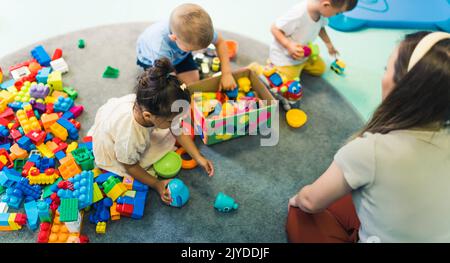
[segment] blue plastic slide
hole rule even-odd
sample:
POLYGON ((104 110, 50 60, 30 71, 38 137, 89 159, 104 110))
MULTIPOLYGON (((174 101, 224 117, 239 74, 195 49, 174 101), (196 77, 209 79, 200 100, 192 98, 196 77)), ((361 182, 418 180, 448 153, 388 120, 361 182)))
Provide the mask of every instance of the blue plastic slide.
POLYGON ((359 0, 356 8, 349 12, 332 17, 331 16, 329 25, 333 28, 340 31, 354 31, 366 27, 397 28, 427 29, 432 30, 438 30, 450 32, 450 0, 359 0))

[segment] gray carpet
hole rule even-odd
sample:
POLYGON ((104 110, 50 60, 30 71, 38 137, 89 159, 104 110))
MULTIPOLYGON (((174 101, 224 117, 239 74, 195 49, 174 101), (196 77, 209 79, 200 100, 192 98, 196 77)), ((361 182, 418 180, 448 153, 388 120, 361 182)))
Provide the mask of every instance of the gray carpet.
MULTIPOLYGON (((260 138, 252 135, 208 147, 197 141, 203 154, 215 162, 216 176, 210 180, 200 169, 180 172, 180 177, 190 188, 191 198, 187 205, 181 209, 164 206, 160 201, 156 193, 152 191, 147 202, 144 219, 140 220, 124 218, 118 221, 108 223, 106 235, 95 235, 95 226, 89 223, 86 216, 82 232, 90 237, 92 242, 286 242, 285 225, 288 199, 304 185, 312 182, 328 167, 335 153, 346 139, 362 125, 362 119, 341 96, 325 80, 304 75, 302 80, 305 90, 302 108, 309 114, 309 121, 306 126, 300 129, 289 128, 285 121, 284 112, 280 109, 280 143, 274 147, 260 147, 260 138), (215 197, 220 190, 234 197, 241 206, 235 213, 223 214, 212 209, 215 197)), ((131 92, 139 71, 135 63, 135 45, 137 37, 149 23, 132 23, 98 27, 71 33, 36 43, 43 45, 49 53, 56 48, 62 48, 71 71, 63 77, 65 85, 75 87, 79 92, 77 103, 85 106, 86 111, 79 119, 82 124, 82 135, 86 133, 93 121, 96 111, 108 98, 120 96, 131 92), (119 68, 121 76, 117 79, 102 79, 102 73, 107 65, 119 68), (78 49, 77 43, 80 38, 86 39, 86 49, 78 49)), ((232 33, 223 32, 225 37, 237 40, 241 44, 236 65, 243 66, 252 61, 264 62, 268 55, 268 47, 260 43, 232 33)), ((0 234, 0 242, 35 242, 36 234, 25 227, 20 231, 0 234)), ((11 65, 29 59, 29 52, 36 45, 32 45, 0 59, 0 64, 4 70, 11 65)))

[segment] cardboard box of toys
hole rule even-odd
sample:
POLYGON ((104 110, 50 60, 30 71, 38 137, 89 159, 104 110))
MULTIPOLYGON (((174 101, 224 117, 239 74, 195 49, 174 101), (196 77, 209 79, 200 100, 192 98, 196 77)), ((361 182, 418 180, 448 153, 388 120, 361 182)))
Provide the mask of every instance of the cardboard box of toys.
POLYGON ((192 111, 191 122, 197 135, 200 135, 203 141, 206 145, 210 145, 247 135, 260 135, 262 130, 266 130, 271 128, 271 116, 278 111, 275 111, 278 106, 274 98, 254 72, 248 69, 242 69, 232 73, 238 85, 234 92, 218 92, 221 76, 204 79, 187 86, 192 95, 192 111))

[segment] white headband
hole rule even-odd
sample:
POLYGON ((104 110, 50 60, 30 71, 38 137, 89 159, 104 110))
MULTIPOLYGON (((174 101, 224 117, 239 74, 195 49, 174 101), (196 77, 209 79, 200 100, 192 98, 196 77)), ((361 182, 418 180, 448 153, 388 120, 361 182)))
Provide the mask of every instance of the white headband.
POLYGON ((435 32, 429 34, 422 39, 418 44, 413 52, 409 62, 408 68, 408 72, 412 69, 435 44, 440 41, 444 39, 450 39, 450 35, 449 33, 441 32, 435 32))

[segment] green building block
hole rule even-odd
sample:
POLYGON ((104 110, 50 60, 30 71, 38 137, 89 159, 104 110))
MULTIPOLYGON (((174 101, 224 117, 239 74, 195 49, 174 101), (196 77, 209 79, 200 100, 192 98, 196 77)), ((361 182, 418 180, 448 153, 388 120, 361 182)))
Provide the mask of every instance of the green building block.
POLYGON ((120 72, 119 69, 114 68, 110 66, 107 66, 107 67, 104 72, 103 74, 103 78, 118 78, 120 72))
POLYGON ((94 163, 94 157, 91 151, 85 147, 82 147, 72 151, 71 153, 75 160, 77 164, 81 167, 83 171, 87 171, 91 170, 95 168, 94 163))
POLYGON ((114 186, 119 183, 120 183, 119 179, 113 176, 110 176, 102 185, 105 193, 109 193, 114 186))
POLYGON ((50 197, 53 192, 51 189, 53 185, 57 185, 59 182, 63 180, 60 176, 53 184, 45 186, 44 189, 43 193, 42 198, 45 198, 50 197))
POLYGON ((78 220, 78 211, 79 213, 78 206, 78 199, 74 198, 63 198, 59 207, 60 217, 60 221, 63 222, 73 222, 78 220))
POLYGON ((81 39, 79 39, 78 42, 78 47, 81 49, 85 48, 85 40, 81 39))
POLYGON ((18 159, 14 160, 14 169, 17 171, 22 172, 24 166, 27 161, 27 159, 18 159))
POLYGON ((6 187, 5 189, 4 187, 0 185, 0 195, 4 193, 6 191, 6 187))
POLYGON ((71 99, 74 100, 77 98, 78 94, 78 93, 74 88, 70 87, 64 87, 63 90, 66 94, 68 94, 71 99))

